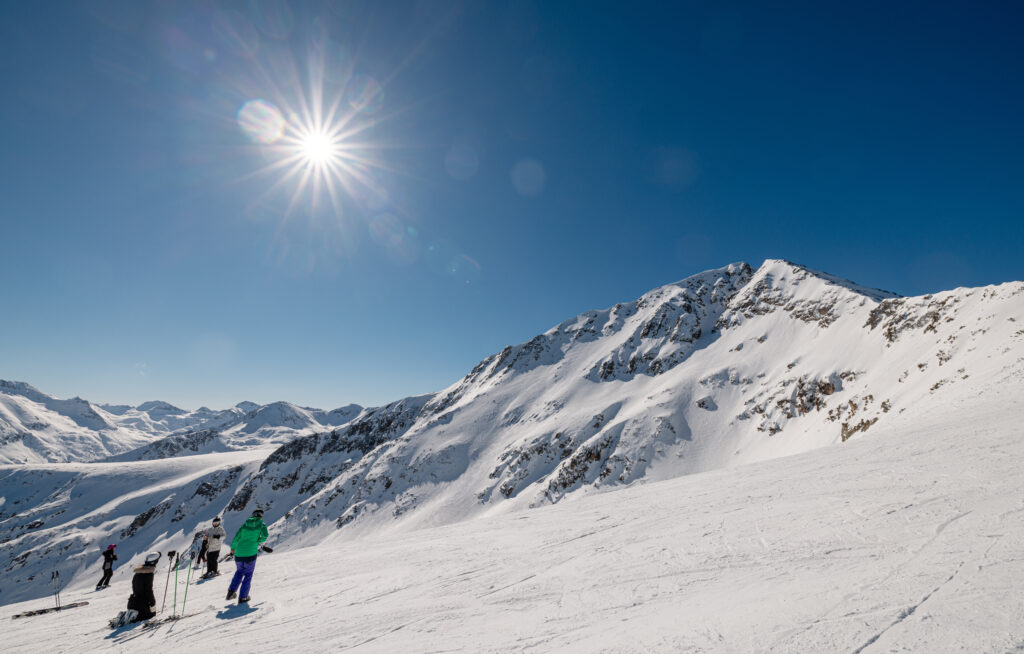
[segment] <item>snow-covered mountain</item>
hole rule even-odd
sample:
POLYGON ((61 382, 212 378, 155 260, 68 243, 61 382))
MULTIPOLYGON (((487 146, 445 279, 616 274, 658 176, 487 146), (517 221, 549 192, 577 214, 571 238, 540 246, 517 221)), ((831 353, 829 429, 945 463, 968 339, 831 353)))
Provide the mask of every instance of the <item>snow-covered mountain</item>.
MULTIPOLYGON (((131 589, 132 561, 122 553, 110 590, 92 591, 100 573, 81 575, 60 593, 63 603, 87 600, 90 605, 56 613, 12 620, 7 616, 54 605, 50 597, 0 607, 5 653, 152 651, 169 654, 216 651, 396 653, 400 652, 755 652, 774 654, 834 652, 1015 653, 1024 650, 1024 500, 1020 492, 1024 439, 1020 438, 1019 417, 1024 410, 1019 379, 986 392, 947 396, 924 413, 895 413, 841 446, 582 497, 554 505, 406 533, 386 530, 356 538, 345 528, 315 547, 290 548, 270 529, 276 552, 259 558, 248 607, 223 600, 229 577, 185 585, 185 569, 176 581, 165 559, 158 565, 158 600, 168 588, 166 607, 155 620, 110 631, 105 623, 123 609, 131 589), (190 617, 159 624, 175 606, 190 617)), ((142 484, 154 463, 127 468, 124 482, 142 484)), ((95 464, 97 481, 119 479, 106 464, 95 464)), ((182 524, 171 511, 162 517, 168 533, 182 524)), ((211 509, 201 495, 191 505, 200 513, 211 509)), ((181 466, 225 455, 181 458, 181 466)), ((158 515, 137 532, 150 538, 158 515)), ((178 540, 156 540, 163 552, 178 540)), ((29 583, 49 586, 49 573, 29 583)))
POLYGON ((77 397, 70 400, 56 399, 25 383, 0 380, 0 463, 81 462, 103 460, 128 460, 201 451, 186 444, 196 440, 196 432, 218 431, 218 444, 207 451, 226 451, 284 443, 297 435, 339 426, 355 417, 363 407, 349 405, 330 411, 298 407, 284 401, 261 406, 247 401, 220 412, 203 407, 191 412, 161 401, 149 401, 134 407, 126 405, 94 404, 77 397), (184 447, 177 449, 172 443, 181 443, 184 447))
POLYGON ((323 413, 283 403, 243 411, 216 429, 181 434, 117 458, 143 461, 0 467, 0 570, 0 603, 45 593, 33 580, 57 566, 63 576, 95 574, 99 546, 114 541, 125 554, 179 546, 196 527, 220 513, 232 530, 254 506, 262 507, 279 544, 317 544, 343 527, 348 535, 447 524, 473 517, 558 503, 569 497, 781 457, 858 439, 893 422, 906 424, 955 403, 962 406, 994 390, 1024 394, 1024 282, 910 298, 864 287, 784 261, 768 260, 758 269, 737 263, 652 290, 639 299, 573 318, 528 341, 487 357, 457 383, 439 393, 407 398, 379 408, 339 410, 331 429, 316 429, 328 420, 323 413), (270 449, 273 439, 243 441, 271 424, 307 432, 270 449))
POLYGON ((149 440, 149 434, 129 426, 121 426, 117 416, 78 397, 67 400, 54 398, 25 383, 0 380, 0 463, 41 462, 62 462, 94 459, 141 445, 149 440))
POLYGON ((133 461, 155 459, 219 452, 237 451, 283 444, 305 433, 316 432, 348 423, 360 414, 362 407, 353 404, 329 411, 299 407, 286 402, 276 402, 268 405, 258 406, 244 414, 238 407, 219 413, 212 418, 201 423, 203 428, 177 432, 135 449, 104 459, 108 461, 133 461))
POLYGON ((783 261, 768 261, 757 270, 739 263, 653 290, 637 300, 577 316, 528 341, 486 358, 459 382, 435 395, 390 405, 337 431, 298 438, 271 455, 233 498, 228 513, 262 506, 276 519, 278 532, 312 543, 331 530, 355 522, 367 527, 401 521, 408 525, 446 523, 493 511, 555 503, 568 495, 758 461, 847 441, 898 413, 927 411, 936 401, 993 384, 1020 369, 1024 343, 1024 283, 909 298, 863 287, 783 261))

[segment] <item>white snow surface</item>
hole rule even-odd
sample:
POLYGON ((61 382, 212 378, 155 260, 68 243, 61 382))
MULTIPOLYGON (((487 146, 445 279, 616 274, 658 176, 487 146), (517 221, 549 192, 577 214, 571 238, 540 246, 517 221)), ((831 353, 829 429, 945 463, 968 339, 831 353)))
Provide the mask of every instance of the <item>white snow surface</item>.
MULTIPOLYGON (((63 591, 62 601, 89 600, 87 607, 12 621, 7 616, 49 604, 43 599, 3 607, 4 649, 9 652, 151 651, 166 652, 220 651, 387 652, 1018 652, 1024 650, 1024 502, 1020 462, 1024 454, 1019 418, 1024 408, 1015 387, 968 394, 917 417, 897 416, 856 440, 797 455, 574 498, 556 505, 417 530, 384 530, 356 537, 343 530, 313 548, 281 548, 258 559, 249 608, 224 601, 228 575, 189 588, 187 612, 198 614, 148 630, 135 625, 111 631, 104 623, 123 608, 130 588, 128 565, 117 570, 111 590, 93 592, 88 578, 63 591)), ((168 569, 162 561, 157 576, 158 601, 168 569)))
MULTIPOLYGON (((45 599, 52 569, 81 593, 99 578, 100 548, 117 543, 122 591, 129 574, 126 564, 151 550, 182 549, 217 514, 231 533, 254 507, 264 508, 278 552, 260 561, 253 612, 229 609, 144 631, 131 629, 108 636, 101 623, 124 606, 126 592, 105 590, 80 615, 103 610, 89 621, 100 648, 159 641, 160 648, 210 642, 269 642, 274 649, 389 651, 958 651, 1024 651, 1020 611, 1022 495, 1020 411, 1024 396, 1024 282, 903 299, 776 259, 756 269, 738 263, 655 289, 634 301, 579 315, 520 345, 488 357, 449 389, 368 409, 351 406, 328 412, 282 403, 190 412, 202 421, 177 432, 170 419, 183 411, 162 403, 97 409, 98 416, 121 429, 126 417, 164 427, 140 446, 108 452, 106 461, 0 465, 0 604, 45 599)), ((194 587, 196 601, 223 609, 223 578, 194 587)), ((40 637, 56 652, 63 647, 56 632, 40 637)), ((6 385, 0 397, 29 396, 6 385)), ((71 610, 53 623, 75 624, 71 610)), ((63 631, 72 640, 87 632, 63 631)))

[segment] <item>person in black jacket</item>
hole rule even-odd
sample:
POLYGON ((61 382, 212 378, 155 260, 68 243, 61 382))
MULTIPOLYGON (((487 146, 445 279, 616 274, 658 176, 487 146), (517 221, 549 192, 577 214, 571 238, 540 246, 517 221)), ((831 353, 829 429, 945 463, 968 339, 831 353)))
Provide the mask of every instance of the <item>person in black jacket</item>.
POLYGON ((117 560, 117 556, 114 552, 116 546, 110 543, 105 551, 101 552, 104 558, 103 567, 103 575, 96 587, 97 590, 108 587, 113 573, 113 562, 117 560))
POLYGON ((156 567, 160 557, 160 552, 152 552, 147 555, 144 564, 136 567, 134 576, 132 580, 132 594, 129 598, 127 608, 135 610, 137 614, 135 621, 139 621, 151 618, 155 615, 156 600, 153 588, 156 567))

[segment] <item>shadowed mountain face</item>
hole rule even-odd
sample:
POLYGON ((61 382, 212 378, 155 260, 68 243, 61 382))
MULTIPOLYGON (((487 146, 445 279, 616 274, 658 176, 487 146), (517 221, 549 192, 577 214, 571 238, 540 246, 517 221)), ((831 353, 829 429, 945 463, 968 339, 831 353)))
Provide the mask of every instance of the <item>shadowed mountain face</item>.
POLYGON ((756 270, 741 262, 655 289, 634 301, 579 315, 532 339, 486 358, 449 389, 371 409, 348 407, 329 413, 282 403, 235 411, 222 428, 180 433, 117 458, 136 461, 129 470, 108 462, 73 466, 17 466, 0 469, 2 488, 14 489, 0 506, 0 569, 5 570, 0 602, 25 596, 17 582, 63 559, 69 571, 95 568, 96 548, 109 540, 134 553, 161 547, 178 548, 195 527, 219 513, 234 527, 255 507, 263 508, 278 543, 315 544, 340 528, 355 531, 449 523, 482 514, 554 503, 575 495, 773 458, 842 443, 896 416, 927 415, 937 404, 1023 381, 1024 363, 1024 282, 905 299, 772 259, 756 270), (291 435, 250 441, 246 438, 266 420, 291 435), (97 477, 115 480, 122 474, 127 485, 96 484, 97 477), (73 498, 95 494, 86 507, 73 498))

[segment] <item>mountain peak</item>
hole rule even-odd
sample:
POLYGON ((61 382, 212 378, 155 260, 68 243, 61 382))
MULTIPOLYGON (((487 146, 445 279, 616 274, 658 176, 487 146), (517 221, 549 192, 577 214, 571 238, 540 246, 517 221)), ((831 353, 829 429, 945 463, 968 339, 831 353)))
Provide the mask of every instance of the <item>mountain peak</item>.
POLYGON ((10 381, 0 379, 0 392, 12 395, 22 395, 34 399, 53 399, 52 396, 47 395, 28 383, 20 381, 10 381))
POLYGON ((186 411, 182 409, 163 401, 147 401, 135 407, 140 411, 148 413, 156 412, 163 413, 186 413, 186 411))
POLYGON ((751 280, 752 285, 765 278, 777 280, 781 283, 787 282, 793 285, 798 285, 804 280, 812 277, 821 280, 830 286, 841 287, 876 301, 900 297, 897 293, 863 286, 846 279, 826 273, 783 259, 766 259, 754 274, 751 280))

